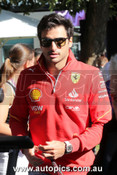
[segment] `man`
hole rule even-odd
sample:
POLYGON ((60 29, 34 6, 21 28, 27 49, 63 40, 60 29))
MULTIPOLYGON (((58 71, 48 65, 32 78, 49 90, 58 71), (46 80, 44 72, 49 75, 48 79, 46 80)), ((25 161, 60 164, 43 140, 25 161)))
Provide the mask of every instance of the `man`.
MULTIPOLYGON (((38 35, 42 51, 42 54, 37 65, 22 72, 19 79, 15 98, 13 106, 10 112, 11 116, 10 124, 13 135, 28 135, 27 124, 29 118, 29 128, 30 134, 35 146, 31 149, 23 151, 32 166, 37 168, 39 165, 40 175, 43 172, 47 174, 56 173, 60 174, 62 170, 63 174, 87 174, 87 170, 84 170, 83 167, 89 167, 93 164, 94 156, 92 149, 100 142, 102 135, 103 125, 111 119, 111 108, 106 90, 103 79, 97 68, 85 64, 76 60, 70 48, 72 45, 73 31, 73 27, 70 21, 56 14, 52 14, 43 17, 38 26, 38 35)), ((35 172, 31 173, 35 175, 35 172)))

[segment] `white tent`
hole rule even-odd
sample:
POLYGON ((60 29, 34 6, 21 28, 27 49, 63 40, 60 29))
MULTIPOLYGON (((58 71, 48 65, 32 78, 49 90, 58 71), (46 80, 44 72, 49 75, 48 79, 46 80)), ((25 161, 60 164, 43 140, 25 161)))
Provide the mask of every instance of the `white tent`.
POLYGON ((38 36, 37 35, 37 26, 39 22, 38 20, 25 16, 11 12, 3 10, 1 10, 0 15, 0 39, 17 38, 34 37, 38 36))
POLYGON ((11 40, 29 38, 33 38, 37 36, 37 26, 39 22, 39 20, 29 17, 15 13, 4 10, 1 10, 0 13, 0 65, 2 64, 4 60, 3 51, 3 47, 7 42, 7 41, 11 40))

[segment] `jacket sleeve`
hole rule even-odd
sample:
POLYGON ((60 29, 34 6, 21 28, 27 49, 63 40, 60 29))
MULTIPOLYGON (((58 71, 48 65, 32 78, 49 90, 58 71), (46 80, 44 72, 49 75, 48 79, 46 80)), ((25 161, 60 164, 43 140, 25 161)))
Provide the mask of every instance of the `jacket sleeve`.
POLYGON ((112 114, 111 107, 108 95, 106 88, 105 83, 103 79, 102 75, 99 71, 98 74, 94 75, 91 83, 90 92, 88 103, 89 107, 89 114, 91 122, 91 125, 85 129, 85 131, 79 135, 74 135, 72 140, 70 140, 70 141, 73 146, 73 152, 78 151, 85 151, 90 150, 98 144, 100 143, 102 137, 103 129, 104 124, 108 122, 112 118, 112 114))
POLYGON ((16 93, 14 101, 9 113, 10 117, 10 126, 12 133, 12 135, 21 136, 29 135, 28 134, 28 129, 27 131, 28 123, 28 115, 29 117, 28 108, 28 104, 26 98, 25 88, 26 84, 26 76, 21 73, 19 77, 16 89, 16 93))

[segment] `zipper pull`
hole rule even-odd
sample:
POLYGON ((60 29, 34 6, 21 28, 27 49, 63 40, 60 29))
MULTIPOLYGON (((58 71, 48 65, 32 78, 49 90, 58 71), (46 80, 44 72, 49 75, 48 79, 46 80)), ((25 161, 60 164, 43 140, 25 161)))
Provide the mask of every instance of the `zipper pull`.
POLYGON ((52 92, 53 95, 55 92, 55 87, 54 85, 52 92))

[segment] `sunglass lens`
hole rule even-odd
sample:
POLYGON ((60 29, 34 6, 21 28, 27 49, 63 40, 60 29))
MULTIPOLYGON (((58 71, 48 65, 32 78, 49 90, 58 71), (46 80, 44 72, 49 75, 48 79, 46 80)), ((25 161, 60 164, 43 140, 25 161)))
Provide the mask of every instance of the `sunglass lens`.
POLYGON ((55 42, 57 47, 59 48, 63 47, 66 43, 66 39, 68 38, 60 38, 52 39, 46 38, 42 38, 41 41, 41 46, 44 47, 50 47, 52 43, 53 40, 55 42))
POLYGON ((50 47, 51 46, 51 42, 53 42, 49 39, 46 38, 41 40, 41 45, 44 47, 50 47))
POLYGON ((55 42, 57 46, 58 47, 60 48, 64 46, 66 42, 66 38, 59 38, 58 40, 57 38, 55 42))

